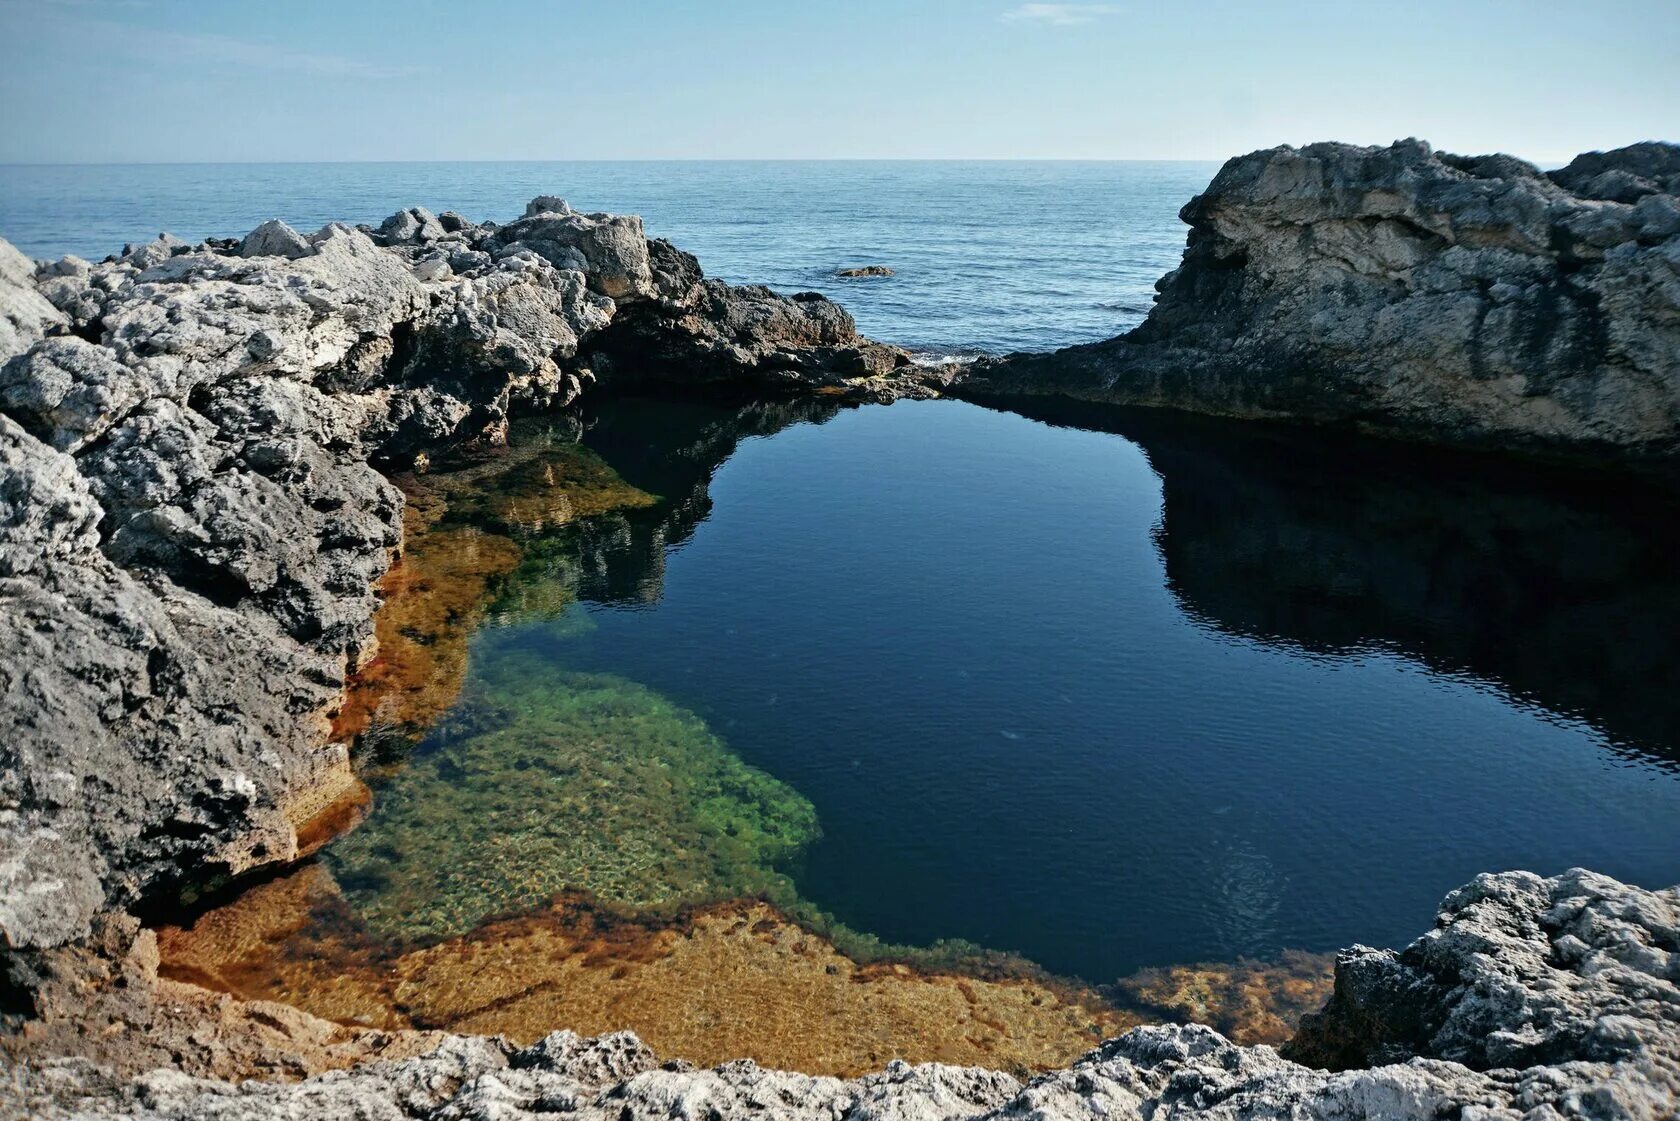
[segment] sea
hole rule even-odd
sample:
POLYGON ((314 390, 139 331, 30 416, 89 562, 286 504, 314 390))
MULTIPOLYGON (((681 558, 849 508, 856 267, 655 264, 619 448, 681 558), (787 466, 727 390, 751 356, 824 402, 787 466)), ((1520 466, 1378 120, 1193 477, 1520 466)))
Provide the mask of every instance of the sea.
POLYGON ((520 216, 527 201, 540 194, 560 195, 578 210, 642 215, 647 231, 697 255, 708 274, 735 283, 761 283, 784 292, 817 291, 843 302, 870 337, 937 356, 1047 349, 1110 336, 1138 324, 1150 309, 1155 280, 1177 264, 1185 240, 1177 211, 1218 169, 1209 162, 708 161, 704 162, 403 163, 0 166, 0 235, 36 259, 72 254, 95 260, 166 231, 187 240, 241 235, 272 217, 309 232, 330 221, 376 224, 399 208, 416 205, 499 223, 520 216), (882 264, 895 272, 891 278, 843 279, 837 270, 882 264))

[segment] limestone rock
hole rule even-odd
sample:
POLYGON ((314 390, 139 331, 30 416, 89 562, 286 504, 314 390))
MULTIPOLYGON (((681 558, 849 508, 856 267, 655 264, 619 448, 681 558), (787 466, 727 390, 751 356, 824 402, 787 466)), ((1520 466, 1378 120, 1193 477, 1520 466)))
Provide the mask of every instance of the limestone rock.
POLYGON ((64 323, 67 317, 34 287, 34 263, 8 243, 0 239, 0 362, 22 352, 52 329, 64 323))
POLYGON ((570 215, 575 213, 564 198, 550 195, 542 195, 534 198, 527 204, 523 215, 527 218, 545 214, 570 215))
POLYGON ((386 245, 409 244, 423 244, 438 240, 448 232, 435 216, 424 207, 413 207, 397 212, 386 219, 379 228, 378 233, 381 243, 386 245))
POLYGON ((1290 418, 1442 442, 1639 461, 1670 460, 1680 449, 1680 205, 1675 193, 1680 145, 1650 144, 1585 156, 1549 176, 1509 156, 1456 157, 1412 139, 1381 149, 1332 144, 1266 150, 1231 160, 1180 214, 1191 227, 1183 264, 1157 283, 1158 301, 1144 324, 1121 339, 1054 352, 976 363, 961 379, 972 394, 1039 393, 1248 417, 1290 418))
POLYGON ((591 290, 615 300, 634 300, 654 295, 646 240, 639 217, 601 214, 576 214, 560 199, 542 195, 527 206, 527 216, 495 230, 490 243, 499 254, 527 248, 557 268, 586 272, 591 290))
POLYGON ((311 243, 282 220, 272 219, 254 228, 239 244, 238 250, 241 257, 278 256, 293 259, 307 255, 313 251, 311 243))

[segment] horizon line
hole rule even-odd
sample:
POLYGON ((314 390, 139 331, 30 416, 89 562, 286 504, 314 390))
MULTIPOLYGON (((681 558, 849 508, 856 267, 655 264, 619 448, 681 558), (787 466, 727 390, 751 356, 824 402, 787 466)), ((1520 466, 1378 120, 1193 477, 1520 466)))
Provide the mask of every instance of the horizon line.
POLYGON ((991 156, 822 156, 761 157, 749 156, 693 157, 642 156, 636 157, 465 158, 407 159, 284 159, 167 160, 0 160, 0 167, 222 166, 231 165, 270 166, 337 164, 378 164, 401 165, 446 164, 583 163, 1031 163, 1221 163, 1235 157, 991 156))

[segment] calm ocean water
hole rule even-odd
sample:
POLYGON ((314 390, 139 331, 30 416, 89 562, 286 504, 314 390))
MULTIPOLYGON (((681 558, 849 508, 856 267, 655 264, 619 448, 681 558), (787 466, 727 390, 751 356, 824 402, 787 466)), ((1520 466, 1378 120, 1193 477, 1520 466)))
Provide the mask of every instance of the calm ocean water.
POLYGON ((580 209, 642 214, 649 231, 697 254, 709 275, 791 291, 819 290, 844 303, 871 337, 936 352, 1039 350, 1111 336, 1138 323, 1150 307, 1155 279, 1178 263, 1185 235, 1176 213, 1210 178, 1218 164, 1187 162, 812 162, 431 163, 234 165, 0 166, 0 234, 34 257, 74 253, 94 260, 165 230, 187 239, 240 235, 273 216, 310 231, 330 220, 376 223, 403 205, 455 210, 475 220, 508 220, 538 193, 560 194, 580 209), (840 280, 836 268, 885 264, 897 273, 885 279, 840 280))

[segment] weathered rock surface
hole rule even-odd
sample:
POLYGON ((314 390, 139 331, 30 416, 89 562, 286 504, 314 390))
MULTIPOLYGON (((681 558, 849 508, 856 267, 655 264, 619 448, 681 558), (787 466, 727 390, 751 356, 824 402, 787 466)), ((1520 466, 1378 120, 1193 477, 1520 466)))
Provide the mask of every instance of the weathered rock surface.
POLYGON ((1382 149, 1329 144, 1271 149, 1232 159, 1180 214, 1191 227, 1183 264, 1157 283, 1158 300, 1145 323, 1122 338, 1042 355, 1018 355, 972 366, 961 382, 972 393, 1042 393, 1238 416, 1289 418, 1441 442, 1633 460, 1673 460, 1680 440, 1680 145, 1650 143, 1582 157, 1550 175, 1510 156, 1459 157, 1410 139, 1382 149))
POLYGON ((96 913, 140 905, 186 874, 198 882, 299 856, 313 820, 361 794, 328 730, 348 670, 371 656, 375 586, 400 543, 402 497, 372 465, 404 465, 440 443, 500 439, 513 412, 565 406, 595 380, 580 354, 630 319, 623 333, 674 362, 637 378, 685 378, 724 338, 742 356, 726 373, 802 391, 820 384, 859 398, 892 392, 871 370, 899 353, 866 341, 837 306, 705 281, 689 256, 680 275, 655 277, 651 261, 677 252, 645 238, 638 218, 575 214, 557 200, 537 199, 530 216, 497 228, 405 209, 371 232, 334 224, 305 236, 274 220, 240 240, 192 246, 166 235, 96 265, 73 258, 37 265, 0 241, 0 813, 0 946, 34 952, 88 935, 96 913))
POLYGON ((695 1117, 860 1118, 1160 1118, 1437 1119, 1673 1118, 1680 1097, 1680 888, 1651 893, 1578 869, 1550 880, 1522 872, 1484 876, 1447 897, 1435 929, 1400 953, 1355 947, 1339 961, 1336 995, 1324 1013, 1281 1054, 1268 1046, 1238 1047, 1204 1026, 1143 1027, 1102 1045, 1070 1068, 1029 1079, 981 1069, 895 1063, 880 1073, 848 1081, 765 1070, 745 1061, 697 1071, 681 1063, 662 1064, 633 1036, 624 1033, 585 1040, 561 1031, 524 1050, 485 1037, 451 1036, 417 1057, 370 1063, 289 1083, 216 1081, 174 1065, 128 1080, 82 1058, 21 1068, 8 1087, 19 1109, 48 1117, 220 1118, 423 1117, 466 1119, 695 1117), (1323 1070, 1285 1056, 1342 1067, 1323 1070))
POLYGON ((688 383, 751 383, 778 390, 816 390, 881 401, 907 396, 933 396, 951 374, 915 365, 904 350, 859 339, 852 318, 844 309, 816 292, 783 297, 761 286, 734 286, 703 278, 696 258, 656 238, 647 244, 655 300, 626 310, 611 332, 600 335, 583 359, 599 376, 622 386, 646 383, 651 378, 678 376, 688 383))

